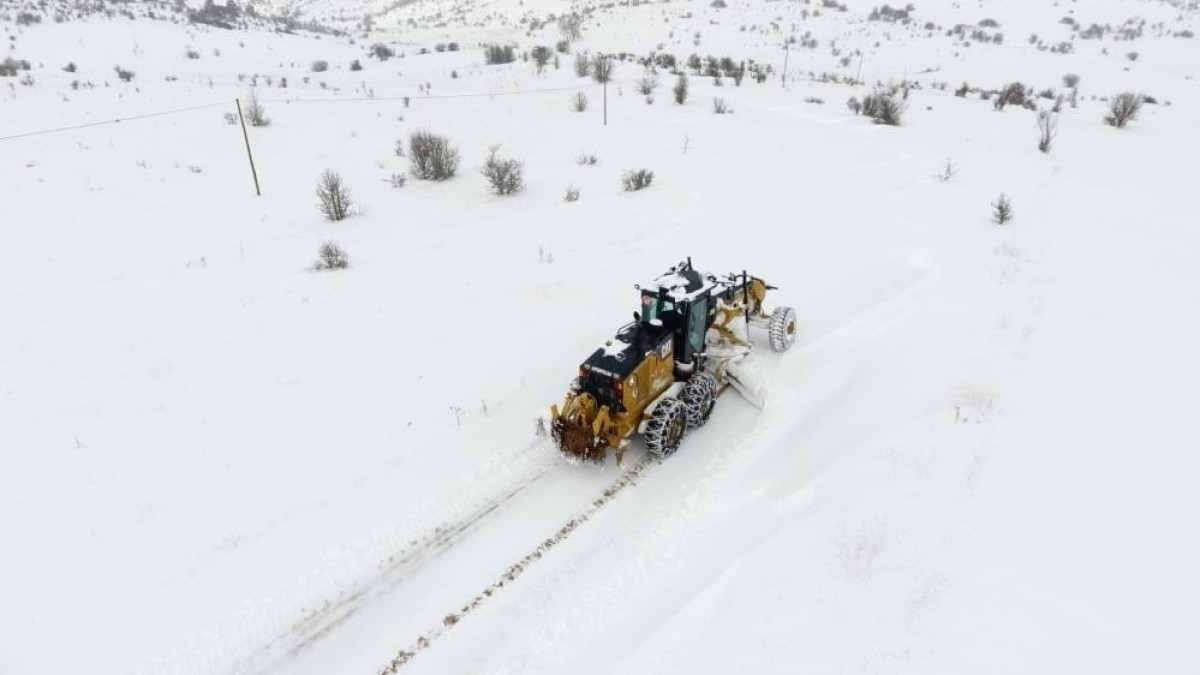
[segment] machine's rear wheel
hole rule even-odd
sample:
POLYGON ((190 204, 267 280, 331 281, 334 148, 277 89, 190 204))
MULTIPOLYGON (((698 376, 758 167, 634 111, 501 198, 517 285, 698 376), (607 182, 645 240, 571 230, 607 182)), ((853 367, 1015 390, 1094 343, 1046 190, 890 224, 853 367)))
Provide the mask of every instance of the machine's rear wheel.
POLYGON ((687 427, 686 411, 684 405, 678 398, 665 398, 656 407, 647 423, 644 436, 646 444, 650 452, 657 457, 664 458, 674 453, 678 448, 687 427))
POLYGON ((780 352, 787 351, 795 341, 797 329, 796 315, 792 307, 776 307, 769 321, 769 339, 773 351, 780 352))
POLYGON ((714 407, 718 385, 715 378, 709 373, 700 372, 691 376, 681 393, 680 398, 685 408, 688 430, 702 427, 708 420, 714 407))

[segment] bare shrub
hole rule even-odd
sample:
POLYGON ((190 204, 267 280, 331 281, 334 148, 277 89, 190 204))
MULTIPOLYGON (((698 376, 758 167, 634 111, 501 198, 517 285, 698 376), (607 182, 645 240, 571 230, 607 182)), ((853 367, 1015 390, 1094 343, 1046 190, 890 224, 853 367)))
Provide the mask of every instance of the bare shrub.
POLYGON ((635 89, 638 94, 645 96, 652 96, 659 85, 659 77, 652 75, 647 75, 637 80, 635 84, 635 89))
POLYGON ((713 111, 716 114, 726 114, 731 112, 728 103, 724 98, 718 97, 714 97, 712 101, 713 111))
POLYGON ((595 166, 598 162, 598 157, 594 154, 584 152, 579 154, 576 159, 576 163, 581 166, 595 166))
POLYGON ((378 42, 371 45, 368 51, 368 55, 381 61, 385 61, 395 56, 395 51, 387 45, 381 42, 378 42))
POLYGON ((196 60, 201 58, 200 52, 194 49, 187 49, 185 53, 186 58, 190 60, 196 60))
POLYGON ((351 61, 349 68, 350 71, 355 72, 362 71, 363 67, 360 60, 356 59, 351 61))
POLYGON ((851 97, 847 102, 847 108, 853 112, 857 115, 861 113, 863 106, 861 102, 855 97, 851 97))
POLYGON ((1044 153, 1048 153, 1051 148, 1053 140, 1057 133, 1058 121, 1058 115, 1049 111, 1044 110, 1039 112, 1036 118, 1036 122, 1039 133, 1038 149, 1044 153))
POLYGON ((127 70, 119 66, 115 66, 114 69, 119 79, 124 82, 131 82, 135 75, 134 71, 127 70))
POLYGON ((328 168, 320 177, 316 191, 318 199, 318 209, 325 218, 331 221, 339 221, 344 219, 348 216, 352 203, 351 192, 339 174, 328 168))
POLYGON ((612 80, 614 69, 614 62, 611 57, 604 55, 597 55, 592 62, 591 69, 594 80, 599 83, 605 83, 612 80))
POLYGON ((874 112, 872 115, 873 123, 877 124, 893 126, 900 126, 902 117, 906 106, 905 102, 890 94, 883 93, 875 95, 874 108, 874 112))
POLYGON ((686 74, 680 73, 674 86, 672 91, 674 100, 676 103, 681 105, 685 103, 689 95, 689 82, 686 74))
POLYGON ((623 174, 621 181, 622 186, 625 191, 639 191, 648 187, 651 183, 653 179, 653 172, 646 169, 631 169, 623 174))
POLYGON ((312 266, 316 270, 334 270, 347 268, 349 264, 348 259, 348 255, 336 242, 328 241, 321 245, 318 251, 318 257, 312 266))
POLYGON ((549 47, 538 45, 531 50, 530 54, 535 64, 538 73, 541 74, 553 56, 553 52, 549 47))
POLYGON ((587 77, 591 72, 591 62, 585 54, 576 54, 574 62, 574 70, 577 77, 587 77))
POLYGON ((244 110, 247 121, 253 126, 258 127, 264 127, 269 125, 271 121, 265 112, 265 108, 260 101, 255 88, 251 88, 244 110))
POLYGON ((992 203, 993 211, 993 222, 1002 225, 1010 221, 1013 217, 1013 211, 1010 198, 1006 194, 1001 193, 997 201, 992 203))
POLYGON ((488 65, 506 64, 515 61, 515 51, 512 45, 497 45, 493 44, 485 46, 484 51, 485 63, 488 65))
POLYGON ((451 146, 447 138, 424 130, 411 133, 409 141, 409 153, 413 176, 421 180, 445 180, 455 175, 458 168, 460 158, 457 150, 451 146))
POLYGON ((1077 88, 1080 82, 1080 75, 1069 73, 1062 76, 1062 81, 1065 87, 1073 89, 1077 88))
POLYGON ((1012 82, 1004 87, 993 100, 993 106, 997 111, 1001 111, 1008 105, 1025 106, 1027 101, 1027 90, 1020 82, 1012 82))
POLYGON ((573 185, 569 185, 566 190, 564 197, 564 201, 569 202, 574 202, 579 200, 580 196, 580 190, 573 185))
POLYGON ((954 176, 957 175, 958 169, 950 158, 947 158, 936 174, 934 174, 934 178, 940 182, 946 183, 953 179, 954 176))
POLYGON ((1123 128, 1130 122, 1135 120, 1140 111, 1143 104, 1143 99, 1140 95, 1129 92, 1123 92, 1112 97, 1108 112, 1103 121, 1107 124, 1116 128, 1123 128))
POLYGON ((401 188, 405 186, 407 181, 406 175, 402 173, 392 173, 388 179, 389 184, 394 188, 401 188))
POLYGON ((328 69, 328 61, 324 60, 316 60, 311 63, 310 68, 312 72, 326 72, 328 69))
POLYGON ((522 162, 514 159, 505 159, 498 154, 499 146, 491 146, 489 155, 480 171, 487 181, 494 193, 501 196, 510 195, 521 190, 524 186, 522 162))

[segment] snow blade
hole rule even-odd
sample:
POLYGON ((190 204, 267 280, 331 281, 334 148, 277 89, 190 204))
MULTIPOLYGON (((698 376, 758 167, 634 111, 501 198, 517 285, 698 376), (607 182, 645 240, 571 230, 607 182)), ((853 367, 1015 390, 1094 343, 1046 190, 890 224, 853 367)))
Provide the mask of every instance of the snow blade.
POLYGON ((728 381, 746 400, 759 409, 764 409, 766 396, 766 388, 763 381, 754 370, 743 367, 742 363, 729 363, 725 369, 724 373, 728 381))

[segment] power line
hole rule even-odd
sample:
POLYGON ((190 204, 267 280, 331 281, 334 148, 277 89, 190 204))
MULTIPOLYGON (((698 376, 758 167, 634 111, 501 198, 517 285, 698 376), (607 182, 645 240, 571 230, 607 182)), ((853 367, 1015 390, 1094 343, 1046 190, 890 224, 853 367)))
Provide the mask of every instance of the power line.
POLYGON ((228 105, 228 101, 221 101, 207 104, 118 118, 82 124, 34 131, 0 137, 0 141, 11 140, 28 137, 76 130, 130 121, 134 121, 157 117, 177 114, 215 107, 228 105))
MULTIPOLYGON (((518 90, 430 95, 339 98, 287 98, 261 99, 265 103, 318 103, 383 102, 408 100, 413 101, 421 101, 441 99, 478 98, 504 96, 527 95, 568 91, 576 91, 580 89, 599 86, 595 83, 575 86, 526 90, 518 90)), ((228 105, 228 101, 220 101, 207 104, 93 122, 76 125, 45 129, 0 137, 0 141, 64 132, 130 121, 134 121, 177 114, 215 107, 228 105)))

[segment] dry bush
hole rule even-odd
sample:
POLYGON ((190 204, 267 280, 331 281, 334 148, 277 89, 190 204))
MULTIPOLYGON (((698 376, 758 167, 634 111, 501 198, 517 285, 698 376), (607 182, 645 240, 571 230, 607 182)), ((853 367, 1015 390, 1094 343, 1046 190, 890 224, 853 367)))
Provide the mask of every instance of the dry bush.
POLYGON ((317 270, 329 270, 344 269, 348 267, 348 254, 335 242, 330 241, 323 243, 318 252, 318 257, 313 266, 317 270))
POLYGON ((680 73, 674 86, 672 91, 675 102, 681 105, 685 103, 689 95, 689 83, 686 74, 680 73))
POLYGON ((328 62, 325 60, 316 60, 312 62, 310 67, 312 72, 326 72, 328 69, 328 62))
POLYGON ((395 51, 384 43, 378 42, 371 45, 368 51, 368 55, 381 61, 385 61, 395 56, 395 51))
POLYGON ((650 185, 653 179, 653 172, 646 169, 632 169, 624 173, 621 180, 624 191, 638 191, 644 189, 650 185))
POLYGON ((1010 221, 1013 217, 1013 210, 1010 199, 1006 194, 1001 193, 997 201, 992 203, 993 211, 993 222, 1002 225, 1010 221))
POLYGON ((1104 118, 1105 123, 1116 128, 1124 128, 1130 121, 1134 121, 1139 113, 1144 101, 1140 95, 1128 91, 1114 96, 1110 101, 1109 112, 1104 118))
POLYGON ((515 49, 510 45, 493 45, 485 46, 484 51, 485 63, 489 65, 506 64, 515 61, 515 49))
POLYGON ((732 112, 726 100, 720 97, 714 97, 712 101, 713 111, 716 114, 726 114, 732 112))
POLYGON ((576 159, 576 163, 581 166, 595 166, 598 162, 598 157, 594 154, 584 152, 579 154, 576 159))
POLYGON ((339 174, 328 168, 320 177, 316 191, 318 199, 318 208, 324 217, 331 221, 340 221, 348 216, 352 203, 351 192, 339 174))
POLYGON ((259 127, 264 127, 269 125, 271 121, 265 112, 265 108, 260 101, 255 88, 251 88, 249 94, 244 110, 246 119, 252 126, 259 127))
POLYGON ((847 102, 847 108, 853 112, 857 115, 861 113, 863 106, 861 102, 855 97, 851 97, 847 102))
POLYGON ((1044 153, 1048 153, 1051 148, 1053 140, 1057 133, 1058 121, 1058 115, 1049 111, 1044 110, 1039 112, 1036 118, 1036 122, 1039 133, 1038 149, 1044 153))
POLYGON ((1004 87, 999 93, 993 101, 993 105, 996 110, 1001 111, 1008 105, 1026 106, 1028 98, 1026 88, 1020 82, 1012 82, 1004 87))
POLYGON ((521 190, 524 186, 522 162, 514 159, 505 159, 498 154, 499 146, 491 146, 489 155, 484 164, 480 169, 480 173, 484 176, 494 193, 501 196, 510 195, 521 190))
POLYGON ((577 77, 587 77, 591 71, 591 62, 586 55, 581 53, 576 55, 574 62, 574 70, 577 77))
POLYGON ((538 45, 531 50, 530 54, 535 64, 538 73, 541 74, 553 56, 553 52, 549 47, 538 45))
POLYGON ((578 92, 570 99, 570 109, 575 112, 583 112, 587 110, 588 106, 588 100, 586 96, 583 92, 578 92))
POLYGON ((421 180, 445 180, 455 175, 458 168, 460 158, 457 150, 451 146, 447 138, 424 130, 411 133, 409 141, 409 153, 413 176, 421 180))
POLYGON ((115 66, 114 69, 119 79, 124 82, 131 82, 135 78, 135 73, 132 71, 124 69, 120 66, 115 66))
POLYGON ((564 196, 564 201, 569 202, 574 202, 579 200, 580 196, 580 190, 573 185, 569 185, 564 196))
POLYGON ((611 57, 603 55, 597 55, 593 60, 591 66, 592 75, 595 81, 599 83, 605 83, 612 80, 614 69, 614 62, 611 57))
POLYGON ((653 75, 647 75, 637 80, 635 84, 635 89, 638 94, 645 96, 652 96, 655 91, 658 87, 660 83, 659 78, 653 75))
POLYGON ((890 94, 876 94, 874 105, 873 123, 877 124, 893 126, 900 126, 902 117, 906 106, 905 102, 890 94))

